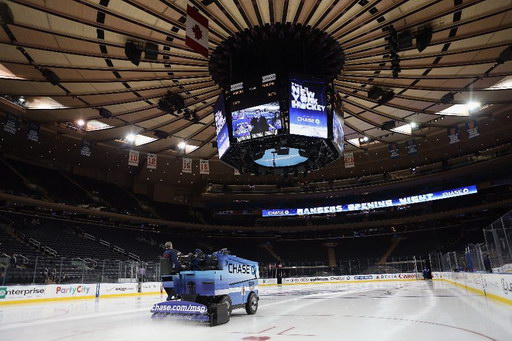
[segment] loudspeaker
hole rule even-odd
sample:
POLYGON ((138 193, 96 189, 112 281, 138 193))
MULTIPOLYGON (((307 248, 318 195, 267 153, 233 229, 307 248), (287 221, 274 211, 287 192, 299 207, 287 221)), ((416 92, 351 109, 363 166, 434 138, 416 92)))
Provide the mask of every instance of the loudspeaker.
POLYGON ((412 35, 410 31, 408 29, 407 31, 403 31, 399 33, 398 33, 397 37, 398 43, 398 49, 400 50, 404 50, 408 48, 411 48, 413 44, 412 43, 412 35))
POLYGON ((451 93, 447 93, 447 94, 441 97, 440 102, 443 104, 447 104, 451 103, 454 99, 454 95, 451 93))
POLYGON ((125 54, 128 59, 135 65, 137 66, 140 64, 141 54, 142 52, 139 46, 138 46, 133 42, 131 41, 127 41, 125 45, 125 54))
POLYGON ((381 127, 382 130, 390 130, 396 127, 396 122, 393 120, 385 122, 384 122, 381 127))
POLYGON ((53 85, 58 85, 60 82, 61 81, 59 77, 52 71, 48 69, 40 69, 40 70, 45 78, 49 82, 53 85))
POLYGON ((377 99, 380 97, 384 94, 384 91, 380 88, 376 86, 374 86, 368 90, 368 98, 373 99, 377 99))
POLYGON ((383 96, 378 100, 378 104, 381 105, 385 104, 386 103, 392 99, 394 98, 395 94, 392 90, 388 90, 390 91, 385 92, 383 96))
POLYGON ((512 60, 512 45, 511 45, 501 52, 500 55, 497 60, 497 63, 501 64, 505 62, 505 61, 509 61, 512 60))
POLYGON ((0 23, 3 24, 13 24, 13 16, 11 11, 8 5, 7 4, 2 2, 1 4, 0 2, 0 23))
POLYGON ((103 108, 99 108, 99 112, 100 116, 105 117, 103 118, 108 118, 112 117, 112 113, 107 109, 103 108))
POLYGON ((145 46, 145 58, 148 59, 153 60, 157 60, 158 58, 158 45, 153 43, 148 42, 145 46))
POLYGON ((416 47, 419 52, 421 52, 427 47, 428 47, 431 41, 432 37, 433 31, 432 27, 428 26, 426 26, 419 29, 417 34, 416 37, 416 47))

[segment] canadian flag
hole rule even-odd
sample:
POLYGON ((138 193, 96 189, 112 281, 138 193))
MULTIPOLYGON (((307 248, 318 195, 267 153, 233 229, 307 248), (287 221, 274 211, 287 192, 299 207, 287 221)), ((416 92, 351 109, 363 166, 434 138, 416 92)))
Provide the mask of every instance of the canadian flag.
POLYGON ((202 15, 194 8, 187 4, 186 36, 185 44, 208 59, 208 19, 202 15))

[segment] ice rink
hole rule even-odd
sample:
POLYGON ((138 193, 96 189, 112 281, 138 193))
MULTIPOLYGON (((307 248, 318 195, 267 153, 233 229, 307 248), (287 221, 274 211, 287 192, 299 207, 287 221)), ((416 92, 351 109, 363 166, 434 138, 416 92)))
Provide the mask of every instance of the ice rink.
POLYGON ((55 303, 0 305, 0 339, 9 341, 28 340, 48 341, 69 340, 85 341, 104 340, 179 340, 355 340, 359 341, 372 340, 429 340, 465 340, 512 340, 512 307, 486 299, 443 282, 416 281, 361 284, 330 284, 271 287, 260 288, 260 306, 256 315, 248 316, 243 309, 234 311, 230 322, 213 328, 201 323, 170 320, 151 320, 149 311, 153 303, 162 301, 161 296, 149 296, 67 301, 55 303))

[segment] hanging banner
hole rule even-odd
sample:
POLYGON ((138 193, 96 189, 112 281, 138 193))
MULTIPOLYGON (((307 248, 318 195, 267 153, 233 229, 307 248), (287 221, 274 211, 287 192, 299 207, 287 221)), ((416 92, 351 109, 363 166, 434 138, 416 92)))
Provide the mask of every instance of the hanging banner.
POLYGON ((157 167, 157 154, 149 153, 147 155, 147 168, 150 169, 156 169, 157 167))
POLYGON ((28 140, 34 141, 35 142, 39 142, 39 137, 40 125, 37 123, 33 122, 29 122, 28 127, 27 136, 28 140))
POLYGON ((15 135, 17 131, 18 123, 18 119, 15 115, 11 114, 7 114, 7 115, 4 122, 4 131, 10 134, 15 135))
POLYGON ((396 143, 391 143, 388 148, 391 160, 392 159, 400 158, 399 157, 399 145, 396 143))
POLYGON ((192 173, 192 159, 188 158, 183 158, 182 167, 182 172, 185 173, 192 173))
POLYGON ((207 160, 200 160, 200 174, 209 174, 209 161, 207 160))
POLYGON ((468 135, 469 139, 479 136, 479 131, 477 119, 472 121, 466 122, 466 124, 465 124, 468 135))
POLYGON ((460 142, 459 135, 459 131, 457 126, 452 126, 447 129, 447 131, 449 139, 449 144, 457 143, 460 142))
POLYGON ((353 152, 347 152, 349 153, 344 153, 344 162, 345 168, 354 168, 355 166, 355 162, 353 152))
POLYGON ((238 169, 234 169, 234 175, 241 175, 240 171, 238 169))
POLYGON ((82 140, 80 151, 80 155, 90 157, 91 155, 93 144, 93 143, 94 142, 83 139, 82 140))
POLYGON ((187 4, 186 31, 186 37, 185 44, 206 58, 208 58, 208 38, 209 28, 208 30, 209 23, 208 19, 199 13, 197 9, 187 4))
POLYGON ((408 155, 413 155, 417 154, 417 145, 415 139, 413 139, 405 142, 405 147, 408 155))
POLYGON ((139 153, 138 151, 130 150, 129 153, 128 165, 131 166, 138 166, 139 162, 139 153))

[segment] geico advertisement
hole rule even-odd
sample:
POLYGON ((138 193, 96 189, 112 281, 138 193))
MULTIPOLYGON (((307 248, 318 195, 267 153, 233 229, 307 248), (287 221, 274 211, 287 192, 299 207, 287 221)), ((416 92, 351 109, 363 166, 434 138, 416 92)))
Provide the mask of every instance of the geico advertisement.
POLYGON ((160 282, 145 282, 141 283, 141 291, 142 293, 153 292, 160 292, 162 285, 160 282))
POLYGON ((398 274, 368 274, 354 275, 332 276, 303 277, 293 278, 283 278, 283 283, 304 283, 327 282, 352 281, 361 281, 376 280, 380 281, 384 280, 409 280, 417 278, 417 274, 413 273, 400 273, 398 274))
POLYGON ((101 296, 102 295, 118 295, 136 293, 138 292, 138 283, 101 283, 100 288, 100 298, 101 296))

